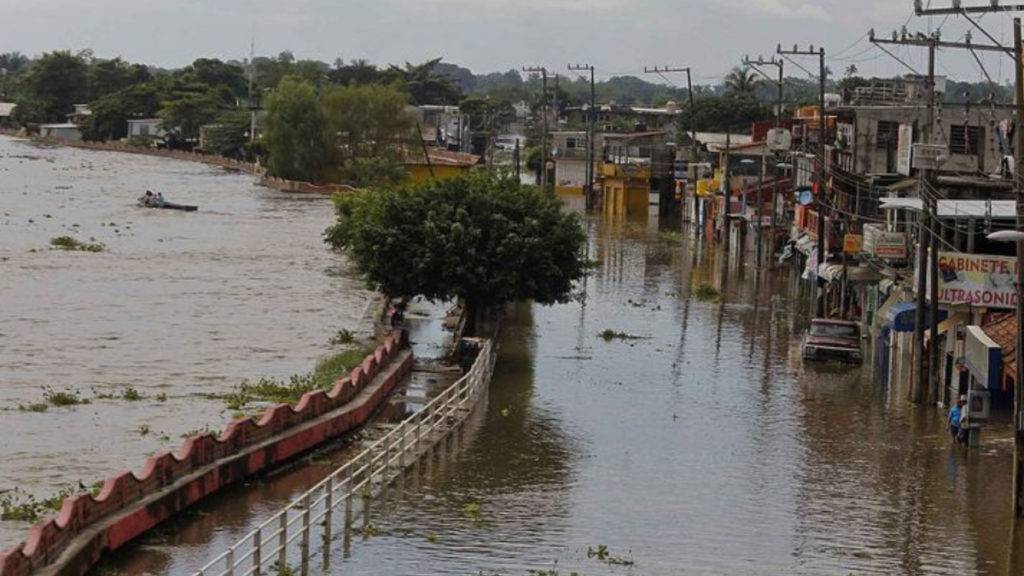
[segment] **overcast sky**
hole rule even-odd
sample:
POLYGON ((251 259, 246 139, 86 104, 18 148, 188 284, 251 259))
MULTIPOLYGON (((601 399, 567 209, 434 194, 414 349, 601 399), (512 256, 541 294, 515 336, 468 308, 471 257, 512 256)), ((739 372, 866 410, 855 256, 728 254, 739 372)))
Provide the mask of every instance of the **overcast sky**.
MULTIPOLYGON (((364 58, 375 63, 417 62, 439 56, 477 72, 502 71, 536 63, 563 72, 568 62, 593 63, 602 77, 625 74, 640 75, 645 65, 691 65, 698 83, 715 83, 745 55, 772 54, 777 43, 825 46, 830 55, 829 66, 839 74, 852 62, 865 74, 891 75, 908 71, 867 42, 864 34, 872 27, 885 34, 907 23, 912 32, 942 26, 943 38, 958 39, 966 29, 964 21, 911 17, 913 0, 251 0, 0 0, 0 52, 19 51, 32 55, 51 50, 92 48, 98 57, 117 57, 167 67, 180 67, 201 56, 242 59, 248 55, 250 38, 255 36, 257 54, 265 55, 291 49, 297 57, 326 60, 364 58)), ((982 71, 967 54, 941 53, 938 72, 976 81, 984 78, 982 71)), ((1008 58, 988 54, 983 62, 995 82, 1011 77, 1008 58)), ((1011 39, 1008 16, 991 14, 981 21, 999 38, 1011 39)), ((924 72, 924 50, 907 48, 898 53, 912 66, 924 72)), ((948 5, 951 0, 933 0, 934 5, 948 5)), ((989 0, 964 0, 985 5, 989 0)), ((975 32, 975 43, 985 39, 975 32)), ((796 76, 804 73, 789 65, 796 76)), ((810 69, 817 63, 804 60, 810 69)))

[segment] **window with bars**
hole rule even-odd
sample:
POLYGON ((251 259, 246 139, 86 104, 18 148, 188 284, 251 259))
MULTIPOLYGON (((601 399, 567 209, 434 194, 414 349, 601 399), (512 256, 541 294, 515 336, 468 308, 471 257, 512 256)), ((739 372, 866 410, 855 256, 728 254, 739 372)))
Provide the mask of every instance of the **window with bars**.
POLYGON ((898 143, 899 123, 894 121, 880 120, 878 122, 876 136, 876 149, 884 149, 895 148, 898 143))
POLYGON ((980 153, 985 134, 984 128, 979 126, 957 125, 950 126, 950 135, 949 146, 951 154, 973 155, 976 156, 980 153))

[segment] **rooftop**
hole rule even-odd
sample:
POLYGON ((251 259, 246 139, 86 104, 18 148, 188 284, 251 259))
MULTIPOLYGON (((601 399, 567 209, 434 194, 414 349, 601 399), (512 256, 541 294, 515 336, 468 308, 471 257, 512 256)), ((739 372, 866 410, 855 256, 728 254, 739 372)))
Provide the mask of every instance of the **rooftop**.
MULTIPOLYGON (((427 147, 430 165, 445 166, 456 166, 467 167, 477 165, 480 158, 479 156, 467 153, 450 151, 441 148, 427 147)), ((404 159, 405 164, 418 165, 426 165, 428 164, 422 151, 419 150, 411 152, 407 152, 404 159)))
POLYGON ((1017 357, 1016 350, 1017 345, 1016 338, 1017 328, 1018 324, 1015 315, 1011 313, 996 317, 990 322, 982 327, 986 335, 999 345, 1002 350, 1005 368, 1015 374, 1017 357))

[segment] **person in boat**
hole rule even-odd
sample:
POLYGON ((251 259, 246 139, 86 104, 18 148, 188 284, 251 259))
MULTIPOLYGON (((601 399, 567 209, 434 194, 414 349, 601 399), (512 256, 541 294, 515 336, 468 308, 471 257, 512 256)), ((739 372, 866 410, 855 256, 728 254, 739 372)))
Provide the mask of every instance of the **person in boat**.
POLYGON ((151 191, 147 190, 144 195, 139 198, 138 201, 140 205, 148 207, 153 206, 155 202, 155 197, 151 191))
POLYGON ((161 207, 163 207, 165 203, 164 196, 163 198, 162 192, 158 192, 155 197, 155 205, 161 207))

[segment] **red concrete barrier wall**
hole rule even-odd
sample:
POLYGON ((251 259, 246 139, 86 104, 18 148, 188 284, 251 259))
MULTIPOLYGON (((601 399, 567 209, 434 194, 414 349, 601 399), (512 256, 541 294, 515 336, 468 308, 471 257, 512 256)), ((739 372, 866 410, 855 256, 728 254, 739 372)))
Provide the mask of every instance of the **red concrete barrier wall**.
POLYGON ((0 576, 25 576, 57 559, 85 529, 118 513, 132 511, 95 535, 59 573, 82 575, 99 560, 104 551, 114 550, 209 494, 267 468, 283 462, 365 423, 412 366, 412 355, 400 355, 408 342, 404 330, 390 333, 381 345, 347 376, 336 381, 329 391, 306 392, 295 406, 285 404, 269 407, 258 420, 247 418, 231 422, 222 433, 211 433, 187 438, 177 453, 168 452, 150 457, 140 473, 124 472, 107 479, 97 497, 84 493, 66 498, 59 513, 33 526, 27 539, 0 556, 0 576), (225 462, 167 494, 154 503, 131 510, 133 504, 220 460, 225 462), (352 405, 353 400, 381 371, 389 373, 387 379, 357 405, 352 405), (276 442, 253 452, 240 461, 227 461, 231 457, 278 435, 282 436, 276 442), (342 407, 349 409, 313 426, 287 434, 288 430, 309 422, 342 407), (402 357, 400 366, 392 363, 402 357))

